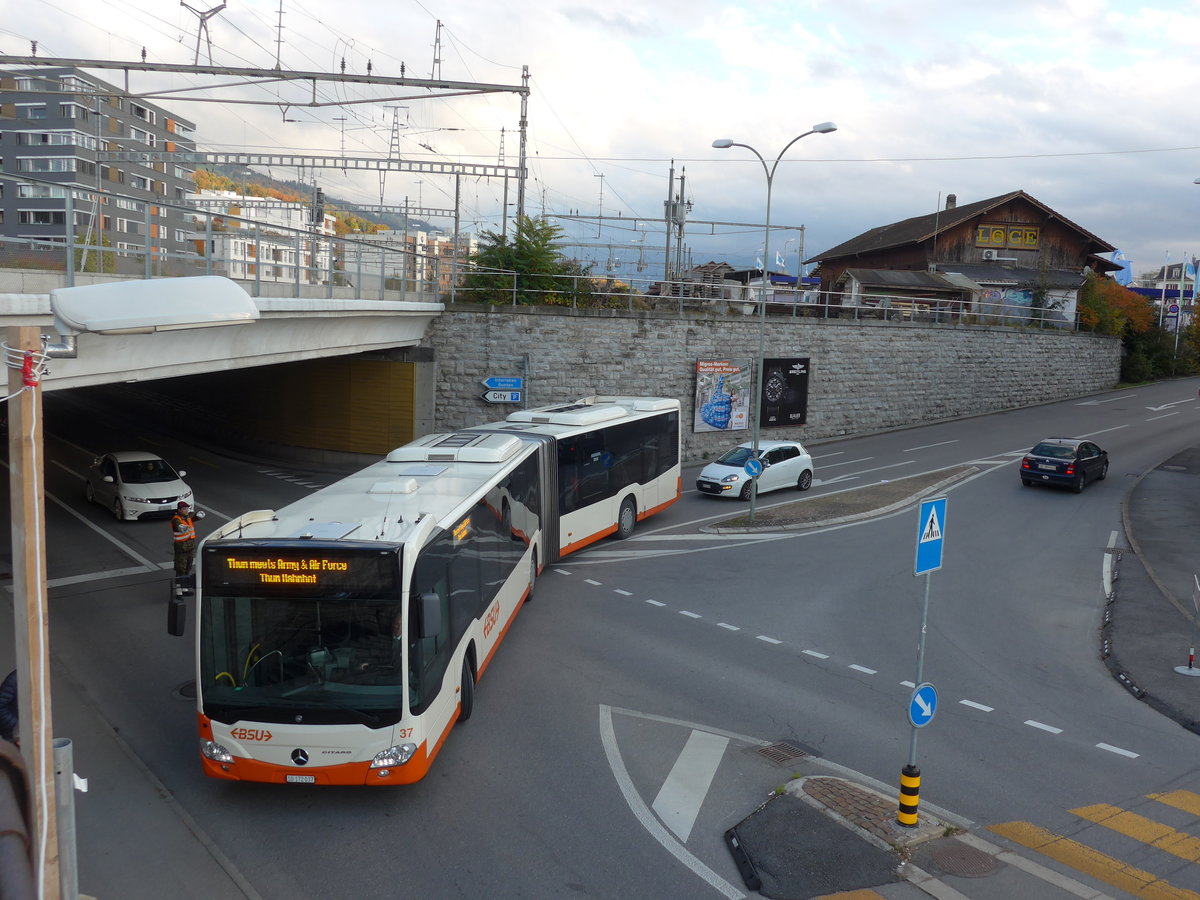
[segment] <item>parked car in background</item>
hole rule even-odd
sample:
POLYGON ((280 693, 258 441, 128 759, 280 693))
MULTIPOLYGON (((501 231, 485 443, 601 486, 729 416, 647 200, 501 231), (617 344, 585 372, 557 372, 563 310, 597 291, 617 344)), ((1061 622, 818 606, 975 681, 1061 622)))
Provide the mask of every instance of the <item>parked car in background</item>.
MULTIPOLYGON (((757 490, 760 494, 783 488, 795 488, 804 492, 811 487, 813 476, 813 462, 807 450, 797 441, 759 441, 759 457, 763 466, 758 482, 757 490)), ((753 480, 745 471, 746 462, 754 457, 753 442, 746 442, 728 450, 699 473, 696 484, 701 493, 717 496, 734 497, 743 500, 749 500, 753 480)))
POLYGON ((1094 480, 1103 480, 1106 476, 1109 463, 1107 452, 1091 441, 1066 438, 1047 438, 1036 444, 1021 460, 1020 477, 1023 485, 1052 484, 1071 487, 1076 493, 1081 492, 1087 483, 1094 480))
POLYGON ((111 510, 118 521, 133 520, 144 518, 168 518, 175 513, 179 501, 185 501, 194 506, 192 489, 182 479, 186 472, 176 470, 167 462, 155 454, 139 451, 108 452, 94 460, 86 476, 85 495, 88 502, 98 503, 111 510))

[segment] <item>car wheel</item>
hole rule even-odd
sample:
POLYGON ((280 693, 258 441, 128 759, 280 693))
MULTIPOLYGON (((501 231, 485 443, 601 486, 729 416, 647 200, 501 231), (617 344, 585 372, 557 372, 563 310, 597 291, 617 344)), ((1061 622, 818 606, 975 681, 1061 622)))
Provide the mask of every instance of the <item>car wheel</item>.
POLYGON ((470 718, 473 711, 474 690, 475 682, 469 659, 464 659, 463 665, 460 698, 460 710, 458 722, 465 722, 470 718))
POLYGON ((85 498, 88 503, 95 503, 95 495, 93 486, 91 482, 87 481, 85 484, 85 498))
POLYGON ((635 528, 637 519, 635 501, 631 498, 626 498, 621 505, 617 525, 616 538, 623 540, 629 538, 633 533, 635 528))
POLYGON ((1103 480, 1106 478, 1108 469, 1108 463, 1109 462, 1105 461, 1099 474, 1097 480, 1103 480))
POLYGON ((1072 484, 1072 491, 1078 494, 1083 491, 1085 484, 1085 478, 1084 473, 1081 472, 1072 484))
POLYGON ((114 502, 112 510, 115 518, 119 521, 125 521, 125 511, 121 501, 118 497, 114 502))
POLYGON ((747 481, 743 486, 739 494, 739 500, 746 501, 750 500, 751 494, 753 487, 753 481, 747 481))
POLYGON ((1022 485, 1026 487, 1032 486, 1032 481, 1023 477, 1021 480, 1022 485))
POLYGON ((810 470, 804 470, 800 476, 797 483, 797 487, 799 491, 805 491, 809 490, 812 484, 813 475, 810 470))

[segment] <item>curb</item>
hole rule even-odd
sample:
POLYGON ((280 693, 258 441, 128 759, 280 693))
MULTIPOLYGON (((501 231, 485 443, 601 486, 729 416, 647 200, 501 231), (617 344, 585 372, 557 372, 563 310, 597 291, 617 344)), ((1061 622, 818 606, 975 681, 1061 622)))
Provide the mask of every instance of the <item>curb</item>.
MULTIPOLYGON (((806 523, 756 526, 701 526, 699 532, 709 534, 732 534, 773 533, 804 530, 852 523, 885 515, 902 509, 928 495, 939 491, 959 481, 964 480, 982 471, 978 466, 968 466, 934 484, 918 490, 903 499, 879 508, 859 513, 806 523)), ((863 490, 875 485, 865 485, 851 490, 863 490)))

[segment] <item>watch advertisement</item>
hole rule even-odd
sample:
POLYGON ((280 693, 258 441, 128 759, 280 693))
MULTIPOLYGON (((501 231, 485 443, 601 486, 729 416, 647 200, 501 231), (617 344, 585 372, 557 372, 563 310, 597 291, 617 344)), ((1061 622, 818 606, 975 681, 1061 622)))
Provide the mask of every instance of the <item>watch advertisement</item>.
POLYGON ((702 359, 696 361, 696 376, 694 432, 705 432, 747 430, 749 426, 750 400, 753 393, 752 364, 751 359, 702 359))
POLYGON ((805 425, 806 421, 809 369, 809 358, 769 358, 763 360, 763 384, 760 411, 761 428, 805 425))

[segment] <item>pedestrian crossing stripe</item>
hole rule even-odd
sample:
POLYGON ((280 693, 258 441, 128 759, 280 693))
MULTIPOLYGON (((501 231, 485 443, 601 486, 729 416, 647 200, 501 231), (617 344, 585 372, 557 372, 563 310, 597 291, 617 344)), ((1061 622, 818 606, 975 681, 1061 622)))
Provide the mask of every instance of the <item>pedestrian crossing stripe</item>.
POLYGON ((920 539, 920 543, 924 543, 932 541, 940 541, 942 538, 942 532, 938 519, 936 506, 930 507, 930 516, 922 532, 920 539))
POLYGON ((1176 790, 1172 792, 1147 794, 1147 798, 1194 815, 1200 816, 1200 794, 1185 790, 1176 790))
POLYGON ((1192 863, 1200 861, 1200 839, 1179 832, 1159 822, 1108 804, 1096 805, 1070 810, 1072 814, 1192 863))
POLYGON ((1143 900, 1200 900, 1200 894, 1174 886, 1149 872, 1134 867, 1085 845, 1061 836, 1027 822, 1016 821, 988 826, 988 830, 1143 900))

